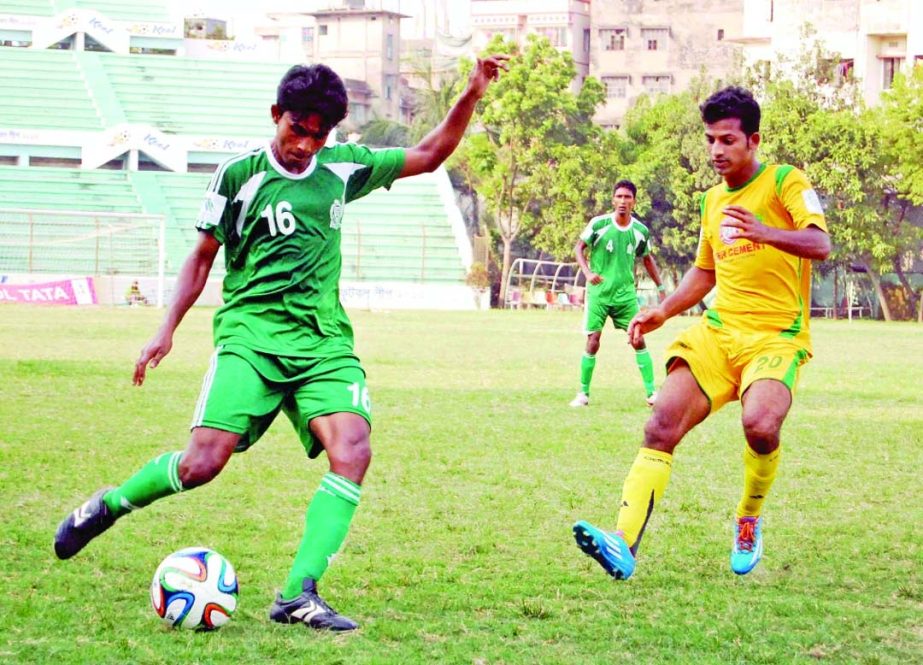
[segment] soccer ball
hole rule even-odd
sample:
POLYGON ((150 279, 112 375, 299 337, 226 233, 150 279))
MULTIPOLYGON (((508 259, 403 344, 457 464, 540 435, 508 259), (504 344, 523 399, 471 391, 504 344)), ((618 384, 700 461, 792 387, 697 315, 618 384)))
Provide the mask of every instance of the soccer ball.
POLYGON ((218 628, 228 622, 236 609, 239 589, 236 573, 230 562, 218 553, 205 547, 192 547, 177 551, 164 559, 158 567, 153 578, 150 591, 153 608, 162 621, 169 626, 195 630, 210 630, 218 628))

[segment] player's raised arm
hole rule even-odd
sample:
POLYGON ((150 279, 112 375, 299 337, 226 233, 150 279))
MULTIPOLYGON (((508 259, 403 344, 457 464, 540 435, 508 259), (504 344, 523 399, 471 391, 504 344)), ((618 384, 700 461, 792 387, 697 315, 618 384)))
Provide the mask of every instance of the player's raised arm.
POLYGON ((629 340, 633 345, 641 342, 644 334, 658 328, 668 319, 692 307, 702 300, 716 284, 714 271, 707 270, 694 266, 686 273, 677 289, 666 298, 658 307, 642 310, 631 321, 628 328, 629 340))
POLYGON ((134 369, 133 384, 139 386, 143 384, 148 366, 154 369, 171 350, 173 334, 186 313, 196 301, 203 290, 215 258, 221 245, 211 232, 200 231, 195 247, 185 261, 178 276, 172 302, 160 327, 142 351, 134 369))
POLYGON ((508 55, 495 55, 482 59, 478 59, 476 65, 469 78, 467 87, 441 123, 428 134, 415 146, 406 150, 404 165, 398 177, 406 177, 433 171, 445 161, 457 147, 469 123, 477 102, 482 98, 491 82, 497 79, 501 70, 507 70, 508 55))

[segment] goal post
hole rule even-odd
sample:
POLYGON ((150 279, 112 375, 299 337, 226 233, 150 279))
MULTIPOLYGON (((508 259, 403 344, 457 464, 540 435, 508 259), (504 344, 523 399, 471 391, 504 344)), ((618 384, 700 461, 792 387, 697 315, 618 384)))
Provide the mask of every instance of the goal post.
POLYGON ((23 274, 33 277, 45 274, 118 278, 129 280, 140 278, 155 280, 155 304, 161 308, 164 303, 166 255, 165 240, 165 218, 160 215, 10 208, 0 208, 0 274, 23 274))

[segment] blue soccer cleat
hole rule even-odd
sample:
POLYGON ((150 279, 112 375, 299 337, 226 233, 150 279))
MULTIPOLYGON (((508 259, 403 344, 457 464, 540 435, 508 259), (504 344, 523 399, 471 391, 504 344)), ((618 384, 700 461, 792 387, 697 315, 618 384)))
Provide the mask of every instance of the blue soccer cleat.
POLYGON ((735 519, 735 534, 730 557, 730 562, 733 572, 739 575, 747 574, 757 565, 761 558, 763 551, 762 528, 762 517, 743 517, 735 519))
POLYGON ((633 574, 635 567, 635 558, 623 537, 617 533, 608 533, 598 529, 587 522, 580 520, 572 528, 577 545, 586 554, 598 562, 609 575, 618 580, 626 580, 633 574))

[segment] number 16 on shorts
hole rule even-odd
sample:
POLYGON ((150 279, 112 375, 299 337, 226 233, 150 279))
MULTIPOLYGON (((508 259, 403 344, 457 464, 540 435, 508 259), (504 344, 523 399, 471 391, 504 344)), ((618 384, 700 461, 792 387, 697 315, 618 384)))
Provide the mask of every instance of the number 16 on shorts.
POLYGON ((351 393, 352 401, 352 406, 355 408, 361 408, 365 413, 370 414, 371 410, 371 405, 369 391, 367 387, 363 383, 355 382, 347 386, 347 390, 351 393))

